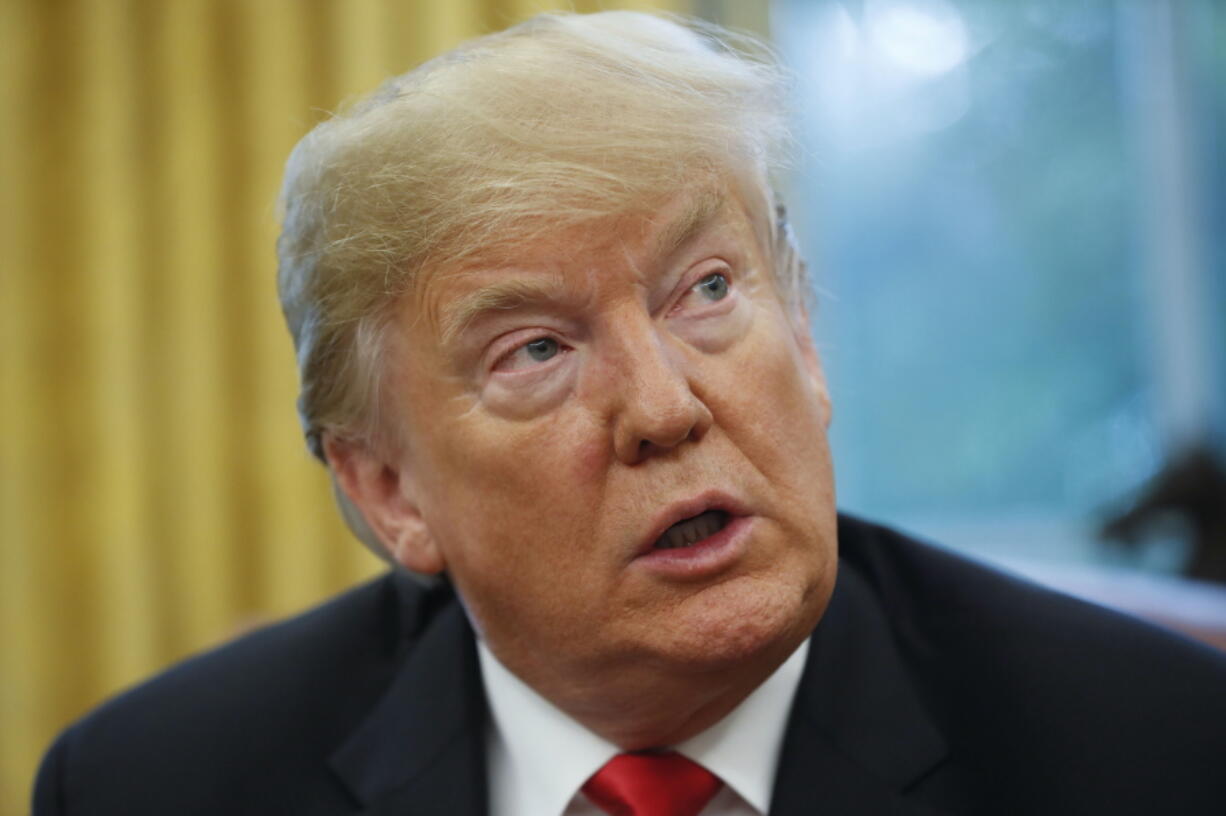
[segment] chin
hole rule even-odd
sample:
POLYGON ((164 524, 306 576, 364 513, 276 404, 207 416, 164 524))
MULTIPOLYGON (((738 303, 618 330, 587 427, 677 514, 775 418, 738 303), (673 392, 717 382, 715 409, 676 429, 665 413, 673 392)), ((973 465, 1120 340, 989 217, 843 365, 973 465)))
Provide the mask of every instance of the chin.
POLYGON ((700 671, 720 670, 736 666, 752 669, 760 662, 767 674, 791 654, 810 633, 824 610, 830 594, 827 588, 805 588, 748 577, 723 582, 688 600, 678 625, 674 630, 668 650, 673 659, 682 661, 700 671))

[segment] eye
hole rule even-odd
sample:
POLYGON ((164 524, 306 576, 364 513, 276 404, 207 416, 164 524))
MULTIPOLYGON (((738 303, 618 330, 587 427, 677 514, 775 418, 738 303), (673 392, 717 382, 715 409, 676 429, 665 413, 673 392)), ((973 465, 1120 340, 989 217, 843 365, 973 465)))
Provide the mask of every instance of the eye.
POLYGON ((532 360, 538 362, 544 362, 555 356, 559 352, 560 348, 557 340, 549 337, 542 337, 524 344, 523 349, 532 360))
POLYGON ((691 313, 696 317, 722 315, 734 304, 735 294, 732 290, 732 285, 727 268, 720 266, 721 271, 709 272, 688 287, 680 299, 676 301, 670 313, 691 313))
POLYGON ((692 287, 692 290, 698 293, 707 300, 712 302, 721 300, 728 295, 729 283, 725 275, 718 273, 714 273, 705 277, 692 287))
POLYGON ((494 368, 506 372, 511 372, 527 369, 539 364, 547 362, 557 356, 562 350, 562 346, 557 339, 547 336, 541 336, 516 346, 498 361, 494 368))

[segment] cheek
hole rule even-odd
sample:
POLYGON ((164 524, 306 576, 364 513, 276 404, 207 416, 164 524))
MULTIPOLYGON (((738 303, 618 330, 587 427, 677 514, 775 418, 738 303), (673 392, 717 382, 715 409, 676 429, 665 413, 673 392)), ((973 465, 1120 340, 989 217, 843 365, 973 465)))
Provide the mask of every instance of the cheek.
POLYGON ((829 456, 825 432, 827 414, 825 392, 784 321, 771 319, 760 323, 736 349, 730 364, 718 366, 720 381, 711 390, 712 407, 719 423, 757 467, 781 487, 798 482, 810 486, 816 478, 829 483, 828 466, 829 456))
POLYGON ((579 431, 574 434, 574 440, 563 467, 572 481, 577 484, 599 484, 605 480, 614 454, 613 447, 607 431, 602 432, 596 424, 592 423, 591 430, 587 432, 579 431))
POLYGON ((587 517, 574 508, 592 506, 591 488, 599 455, 580 429, 553 416, 526 422, 511 422, 471 412, 438 437, 433 457, 437 477, 431 481, 437 512, 432 516, 449 519, 455 526, 454 538, 475 542, 497 542, 501 551, 523 548, 525 542, 540 542, 539 531, 545 527, 566 536, 576 535, 574 519, 587 517))
POLYGON ((592 550, 600 544, 594 524, 600 499, 592 493, 591 480, 577 479, 574 435, 555 424, 495 422, 448 445, 447 457, 453 463, 435 483, 435 497, 428 520, 473 622, 492 640, 505 645, 549 625, 563 637, 571 622, 580 620, 585 594, 575 594, 583 587, 599 587, 592 550), (508 631, 502 622, 514 620, 516 626, 508 631))

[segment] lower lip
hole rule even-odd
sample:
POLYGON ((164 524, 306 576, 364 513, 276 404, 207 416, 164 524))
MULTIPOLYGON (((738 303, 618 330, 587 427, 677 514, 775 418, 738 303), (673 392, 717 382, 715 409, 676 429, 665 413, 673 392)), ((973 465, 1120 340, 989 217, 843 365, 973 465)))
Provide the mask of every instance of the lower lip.
POLYGON ((635 563, 661 576, 678 579, 704 579, 724 571, 736 563, 745 551, 754 517, 746 516, 732 517, 720 531, 687 547, 654 549, 645 552, 635 559, 635 563))

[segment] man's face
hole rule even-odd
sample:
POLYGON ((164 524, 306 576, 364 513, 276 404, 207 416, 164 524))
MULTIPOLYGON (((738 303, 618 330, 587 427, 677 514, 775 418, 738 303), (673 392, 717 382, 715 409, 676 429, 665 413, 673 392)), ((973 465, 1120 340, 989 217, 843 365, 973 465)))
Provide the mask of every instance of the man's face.
POLYGON ((648 217, 623 217, 572 228, 484 263, 433 275, 403 307, 390 367, 402 445, 395 466, 399 488, 427 533, 397 555, 414 569, 447 569, 477 630, 504 664, 551 699, 576 697, 622 681, 648 683, 654 674, 707 674, 734 667, 770 671, 809 633, 830 598, 836 567, 834 489, 825 432, 830 410, 820 367, 802 322, 783 301, 741 202, 731 195, 681 196, 648 217))

